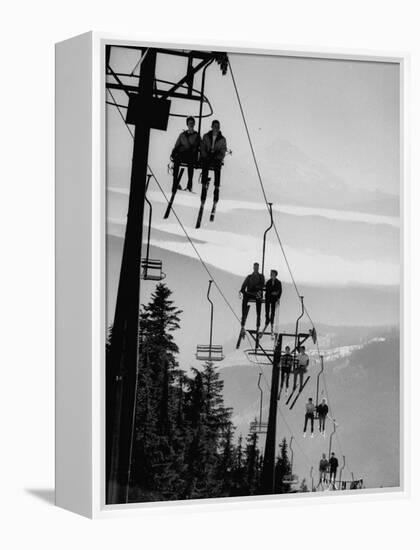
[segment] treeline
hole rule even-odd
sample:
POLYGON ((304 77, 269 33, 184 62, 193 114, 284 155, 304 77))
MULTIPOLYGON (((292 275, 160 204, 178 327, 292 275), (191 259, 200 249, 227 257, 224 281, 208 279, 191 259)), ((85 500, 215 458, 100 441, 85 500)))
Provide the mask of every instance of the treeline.
MULTIPOLYGON (((159 283, 156 287, 149 304, 143 306, 140 314, 139 352, 136 409, 129 498, 130 502, 190 499, 259 494, 263 457, 258 445, 258 435, 249 433, 244 442, 241 437, 236 441, 231 409, 223 404, 223 384, 214 365, 208 361, 200 370, 192 369, 188 374, 180 368, 177 359, 178 349, 173 335, 180 326, 181 310, 176 307, 171 299, 172 293, 166 285, 159 283)), ((284 482, 291 473, 286 440, 282 441, 276 464, 276 492, 282 493, 290 491, 290 485, 284 482)))

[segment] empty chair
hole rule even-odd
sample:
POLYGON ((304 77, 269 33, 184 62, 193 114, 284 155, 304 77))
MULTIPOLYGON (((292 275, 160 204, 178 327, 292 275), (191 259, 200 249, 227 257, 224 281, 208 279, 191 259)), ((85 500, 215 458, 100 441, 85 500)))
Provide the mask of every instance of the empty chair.
POLYGON ((162 281, 167 275, 162 271, 162 261, 160 260, 148 259, 150 258, 145 258, 141 260, 141 278, 144 280, 162 281))
POLYGON ((222 361, 225 357, 223 354, 223 347, 220 345, 197 345, 196 359, 200 361, 222 361))
POLYGON ((223 347, 220 345, 213 345, 213 318, 214 306, 212 301, 210 298, 210 293, 211 285, 213 281, 209 280, 207 295, 207 299, 211 305, 210 318, 209 343, 197 345, 196 359, 200 361, 222 361, 224 358, 223 351, 223 347))

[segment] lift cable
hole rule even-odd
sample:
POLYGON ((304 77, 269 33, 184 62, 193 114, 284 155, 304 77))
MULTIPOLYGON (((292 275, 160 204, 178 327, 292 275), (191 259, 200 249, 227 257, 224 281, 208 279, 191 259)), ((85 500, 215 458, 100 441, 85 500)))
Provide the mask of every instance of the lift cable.
MULTIPOLYGON (((254 163, 261 189, 268 212, 270 213, 270 208, 262 177, 250 133, 242 103, 235 77, 234 76, 230 59, 229 62, 229 68, 238 103, 245 129, 254 163)), ((281 239, 276 223, 274 220, 273 225, 279 245, 283 255, 291 280, 299 300, 302 298, 294 276, 281 239)), ((305 312, 314 329, 315 325, 310 316, 306 306, 304 306, 305 312)))
MULTIPOLYGON (((252 141, 245 115, 242 103, 230 60, 229 61, 229 68, 237 99, 248 140, 257 174, 266 206, 269 213, 269 203, 263 182, 262 177, 252 141)), ((299 300, 301 295, 298 288, 280 237, 276 224, 274 223, 274 228, 282 253, 294 287, 299 300)))
MULTIPOLYGON (((330 413, 335 423, 335 417, 332 411, 332 408, 328 391, 327 380, 327 379, 326 375, 324 370, 322 374, 323 380, 323 382, 326 395, 330 413)), ((337 432, 335 433, 341 456, 343 456, 344 455, 340 440, 339 433, 337 432)), ((319 361, 321 358, 321 354, 318 341, 316 341, 317 355, 318 353, 319 361)), ((347 453, 345 457, 348 457, 347 453)), ((339 425, 338 421, 336 424, 339 425)))

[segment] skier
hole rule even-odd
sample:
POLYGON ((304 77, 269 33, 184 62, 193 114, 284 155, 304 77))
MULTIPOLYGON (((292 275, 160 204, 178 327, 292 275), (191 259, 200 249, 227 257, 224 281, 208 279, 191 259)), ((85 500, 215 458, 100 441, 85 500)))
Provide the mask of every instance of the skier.
POLYGON ((214 214, 215 206, 219 199, 219 192, 221 176, 221 168, 227 149, 226 139, 222 134, 220 130, 220 122, 217 120, 213 120, 210 131, 205 134, 201 140, 200 153, 200 158, 202 165, 202 183, 201 204, 204 204, 206 199, 208 186, 208 172, 211 167, 214 172, 214 188, 213 209, 212 214, 214 214))
POLYGON ((319 422, 319 430, 321 434, 325 437, 325 421, 328 414, 329 409, 325 398, 323 398, 321 402, 322 403, 317 406, 317 411, 319 422))
POLYGON ((271 325, 271 331, 272 337, 274 334, 274 321, 276 310, 276 305, 280 300, 282 292, 282 286, 281 282, 277 278, 278 272, 274 269, 270 271, 270 279, 267 281, 265 289, 265 327, 263 333, 270 323, 271 325))
POLYGON ((305 420, 304 424, 303 437, 306 437, 306 432, 308 421, 309 419, 311 422, 311 438, 313 437, 314 425, 314 420, 315 406, 313 402, 312 398, 309 398, 307 403, 306 404, 305 420))
POLYGON ((197 160, 198 153, 200 145, 200 136, 197 131, 194 130, 195 122, 194 117, 190 116, 186 120, 187 128, 179 136, 172 151, 171 156, 174 163, 173 172, 173 185, 172 190, 173 194, 177 189, 182 189, 180 185, 177 184, 180 166, 181 163, 187 163, 188 181, 186 189, 191 192, 193 186, 194 164, 197 160))
POLYGON ((242 294, 242 310, 241 329, 244 330, 247 314, 248 302, 251 300, 255 300, 256 305, 257 323, 257 331, 259 330, 261 313, 261 307, 264 285, 264 276, 259 273, 259 263, 255 262, 253 265, 253 272, 245 278, 240 290, 240 294, 242 294))
POLYGON ((299 380, 300 386, 299 391, 302 391, 303 387, 303 381, 304 375, 307 371, 307 368, 309 364, 309 358, 305 351, 305 346, 301 346, 299 349, 299 354, 297 358, 297 365, 294 370, 294 379, 293 388, 295 391, 297 384, 297 378, 299 375, 299 380))
POLYGON ((336 480, 336 476, 337 470, 339 464, 334 452, 332 452, 329 460, 329 464, 330 478, 329 482, 335 484, 336 480))
POLYGON ((327 454, 323 453, 319 465, 319 471, 320 477, 318 486, 323 485, 321 484, 326 483, 327 479, 327 475, 329 464, 329 462, 327 458, 326 460, 326 455, 327 454))
POLYGON ((280 392, 281 392, 285 382, 286 388, 286 394, 287 396, 289 385, 289 378, 293 361, 293 357, 290 352, 290 347, 286 346, 284 355, 281 358, 281 379, 280 392))

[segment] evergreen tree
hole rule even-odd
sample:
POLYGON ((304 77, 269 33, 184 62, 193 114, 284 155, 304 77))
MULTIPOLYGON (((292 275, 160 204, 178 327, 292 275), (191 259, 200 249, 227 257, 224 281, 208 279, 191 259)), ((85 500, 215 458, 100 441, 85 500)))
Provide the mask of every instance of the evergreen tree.
MULTIPOLYGON (((179 328, 181 310, 175 307, 170 297, 172 293, 165 284, 159 283, 151 297, 150 303, 141 308, 139 330, 138 386, 136 405, 135 445, 133 451, 133 480, 140 493, 144 492, 149 500, 164 498, 177 498, 179 483, 182 470, 179 460, 178 424, 176 420, 177 400, 175 385, 177 377, 181 376, 176 358, 178 350, 172 333, 179 328)), ((139 499, 138 495, 134 498, 139 499)))
POLYGON ((288 455, 288 445, 284 437, 280 446, 280 456, 277 457, 275 468, 275 493, 285 493, 290 491, 290 484, 284 482, 285 478, 290 478, 292 473, 290 461, 288 455))
POLYGON ((306 482, 306 478, 304 478, 301 483, 299 488, 299 492, 309 492, 309 489, 306 482))
POLYGON ((232 477, 231 496, 242 496, 247 495, 246 482, 246 475, 247 473, 245 460, 246 456, 244 453, 243 444, 243 440, 242 435, 240 435, 237 444, 234 448, 233 467, 232 473, 232 477))
POLYGON ((202 369, 192 369, 188 375, 179 366, 177 358, 178 350, 173 334, 180 328, 180 316, 182 312, 174 305, 169 288, 160 282, 151 296, 150 302, 141 308, 139 327, 139 348, 135 427, 135 440, 133 448, 132 483, 130 497, 131 501, 145 501, 216 497, 237 494, 249 494, 255 490, 262 464, 256 440, 249 437, 244 451, 241 437, 237 445, 233 444, 234 427, 231 420, 231 409, 225 407, 223 399, 223 383, 217 370, 212 362, 207 362, 202 369))
POLYGON ((194 376, 190 382, 190 392, 188 398, 186 412, 186 419, 191 429, 191 440, 188 455, 188 498, 202 498, 221 495, 229 484, 226 479, 227 470, 230 470, 231 440, 232 426, 231 419, 231 410, 224 406, 222 394, 223 384, 212 362, 207 362, 202 372, 193 369, 194 376))
POLYGON ((233 440, 234 428, 231 423, 222 433, 222 452, 219 459, 218 476, 222 481, 221 496, 230 496, 232 488, 232 478, 234 467, 234 455, 233 440))
POLYGON ((259 457, 260 453, 257 446, 258 438, 258 433, 249 433, 247 437, 246 454, 246 460, 245 464, 246 472, 246 493, 252 495, 257 493, 260 479, 261 471, 259 467, 259 457))

